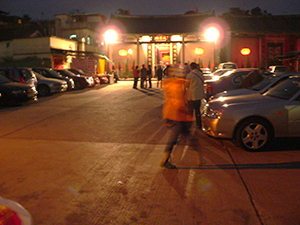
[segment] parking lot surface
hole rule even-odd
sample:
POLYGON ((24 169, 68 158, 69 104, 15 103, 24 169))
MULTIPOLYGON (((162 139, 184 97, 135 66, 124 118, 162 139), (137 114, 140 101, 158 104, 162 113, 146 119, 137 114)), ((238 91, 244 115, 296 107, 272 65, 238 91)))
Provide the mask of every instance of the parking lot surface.
POLYGON ((163 100, 163 94, 159 88, 148 89, 138 90, 132 89, 132 81, 121 81, 116 84, 65 93, 44 98, 36 103, 18 107, 0 108, 0 175, 0 196, 18 202, 30 212, 34 224, 80 225, 87 224, 197 224, 211 225, 216 224, 282 225, 291 224, 300 224, 299 159, 299 144, 297 140, 279 140, 275 148, 267 152, 248 152, 235 146, 231 141, 214 139, 207 136, 201 131, 192 127, 193 141, 182 138, 175 148, 171 160, 179 169, 170 170, 158 167, 160 162, 169 132, 161 115, 163 100))

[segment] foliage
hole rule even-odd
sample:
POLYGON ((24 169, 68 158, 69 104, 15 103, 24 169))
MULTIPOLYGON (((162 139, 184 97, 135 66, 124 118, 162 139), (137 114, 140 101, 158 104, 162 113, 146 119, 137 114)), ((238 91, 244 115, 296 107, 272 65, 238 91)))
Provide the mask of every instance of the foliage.
POLYGON ((127 57, 126 61, 124 74, 127 75, 129 74, 129 67, 128 63, 128 59, 127 57))
POLYGON ((268 10, 263 10, 258 7, 256 7, 250 10, 245 10, 241 9, 238 7, 233 7, 231 8, 230 8, 228 13, 224 13, 223 16, 226 15, 237 15, 252 16, 250 15, 255 16, 268 15, 272 15, 266 11, 268 10))

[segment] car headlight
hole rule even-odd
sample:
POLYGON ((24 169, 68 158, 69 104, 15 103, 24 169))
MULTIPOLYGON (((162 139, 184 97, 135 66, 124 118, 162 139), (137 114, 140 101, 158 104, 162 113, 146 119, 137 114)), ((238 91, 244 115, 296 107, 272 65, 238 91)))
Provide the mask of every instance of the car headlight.
POLYGON ((206 105, 204 108, 204 115, 210 118, 216 119, 220 119, 222 116, 222 111, 215 109, 213 109, 206 105))

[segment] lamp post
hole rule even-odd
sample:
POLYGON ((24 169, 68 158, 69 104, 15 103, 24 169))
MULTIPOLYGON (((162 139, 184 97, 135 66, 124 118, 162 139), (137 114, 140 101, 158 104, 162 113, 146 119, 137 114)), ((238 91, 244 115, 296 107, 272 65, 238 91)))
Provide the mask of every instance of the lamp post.
POLYGON ((217 45, 217 41, 220 35, 220 33, 218 29, 214 27, 210 27, 206 29, 204 35, 207 41, 212 42, 214 43, 213 58, 213 63, 214 67, 215 67, 218 60, 218 54, 217 45))
MULTIPOLYGON (((109 29, 105 31, 103 35, 104 35, 105 44, 106 48, 106 54, 109 60, 111 58, 110 56, 111 52, 109 50, 109 44, 114 43, 117 41, 118 37, 118 32, 113 29, 109 29)), ((109 66, 108 60, 106 60, 106 64, 105 67, 106 71, 108 70, 109 66)), ((114 77, 115 76, 110 76, 110 81, 108 82, 113 83, 114 77)))

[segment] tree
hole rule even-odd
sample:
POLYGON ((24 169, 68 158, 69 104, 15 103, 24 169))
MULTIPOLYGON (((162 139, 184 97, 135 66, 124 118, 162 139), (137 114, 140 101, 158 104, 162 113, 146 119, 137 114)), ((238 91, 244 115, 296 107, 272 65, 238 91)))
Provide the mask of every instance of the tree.
POLYGON ((121 15, 130 15, 130 10, 129 9, 127 10, 122 9, 118 9, 116 13, 116 14, 121 15))

